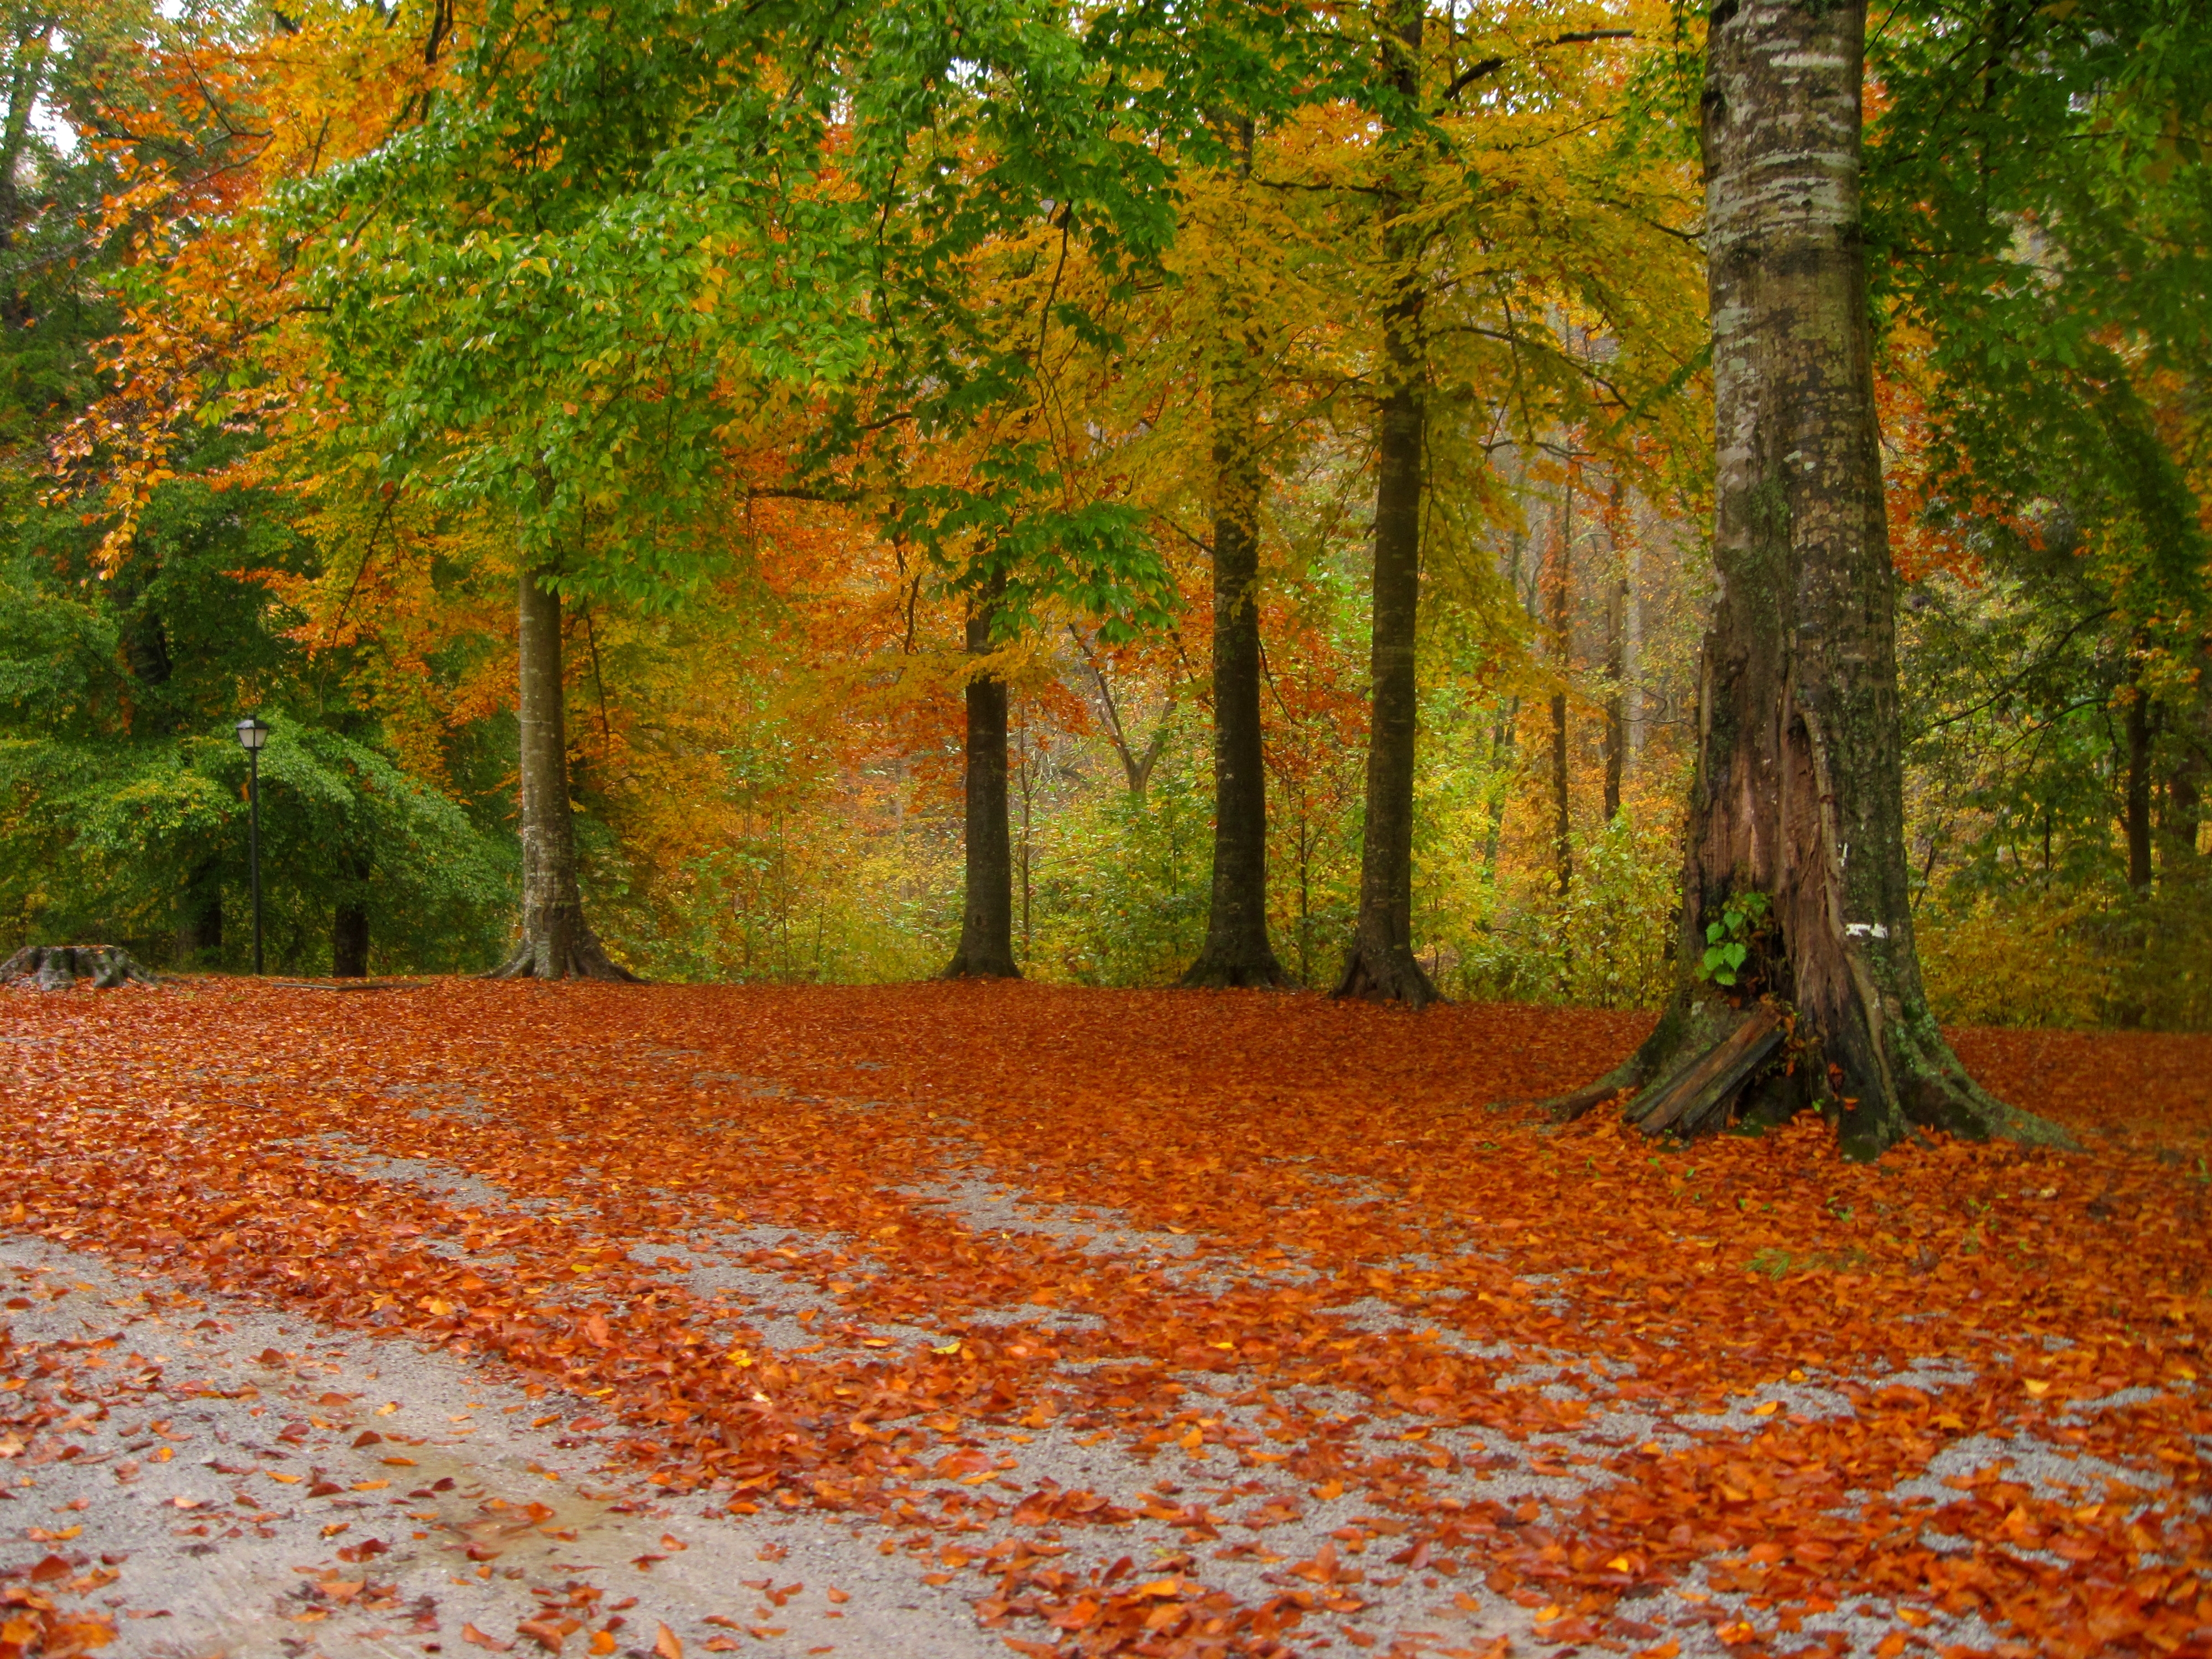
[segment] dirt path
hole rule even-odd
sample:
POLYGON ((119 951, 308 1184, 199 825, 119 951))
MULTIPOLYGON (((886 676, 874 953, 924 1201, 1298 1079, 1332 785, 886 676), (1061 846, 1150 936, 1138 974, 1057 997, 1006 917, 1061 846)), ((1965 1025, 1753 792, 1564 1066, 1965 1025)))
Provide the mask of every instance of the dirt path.
POLYGON ((6 1000, 10 1133, 0 1255, 11 1343, 0 1362, 0 1589, 54 1652, 100 1634, 116 1654, 689 1653, 1498 1654, 1585 1647, 1652 1654, 2082 1650, 2063 1620, 2130 1609, 2148 1652, 2212 1650, 2201 1461, 2212 1436, 2191 1357, 2203 1291, 2170 1272, 2142 1194, 2168 1177, 2182 1200, 2197 1118, 2173 1111, 2070 1164, 1963 1149, 1864 1173, 1822 1164, 1813 1136, 1668 1154, 1468 1109, 1470 1089, 1547 1084, 1529 1030, 1590 1047, 1633 1039, 1621 1021, 1559 1014, 1379 1025, 1286 999, 1070 1000, 1021 992, 986 1004, 988 1065, 963 1089, 927 1055, 978 1001, 821 992, 801 997, 448 987, 371 997, 200 990, 6 1000), (2064 1267, 2061 1192, 2110 1216, 2132 1203, 2133 1298, 2167 1326, 2146 1340, 2064 1267), (1152 1007, 1216 1011, 1196 1036, 1127 1019, 1152 1007), (1913 1213, 1921 1178, 1937 1182, 1960 1225, 1913 1213), (1066 1041, 1075 1015, 1103 1017, 1089 1051, 1066 1041), (1644 1182, 1633 1211, 1585 1201, 1644 1182))

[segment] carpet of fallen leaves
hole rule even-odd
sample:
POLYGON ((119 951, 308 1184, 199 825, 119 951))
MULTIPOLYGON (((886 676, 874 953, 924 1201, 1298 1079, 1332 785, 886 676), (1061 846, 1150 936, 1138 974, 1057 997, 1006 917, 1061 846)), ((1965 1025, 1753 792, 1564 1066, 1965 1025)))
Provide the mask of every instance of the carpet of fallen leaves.
MULTIPOLYGON (((1676 1645, 1628 1616, 1653 1584, 1735 1590, 1718 1638, 1744 1654, 1836 1651, 1793 1635, 1808 1614, 1866 1597, 1981 1617, 2014 1654, 2212 1654, 2211 1400, 2203 1390, 2212 1040, 2127 1034, 1960 1033, 1961 1056, 1999 1094, 2071 1126, 2083 1154, 1924 1139, 1867 1167, 1840 1163, 1817 1119, 1764 1136, 1659 1146, 1601 1113, 1562 1130, 1496 1102, 1540 1097, 1598 1074, 1641 1036, 1638 1017, 1486 1006, 1405 1012, 1281 995, 1081 992, 1016 985, 757 989, 437 983, 356 994, 212 980, 178 988, 5 997, 0 1027, 15 1055, 0 1096, 0 1224, 345 1328, 402 1333, 594 1398, 656 1483, 750 1508, 816 1506, 959 1536, 981 1512, 1030 1532, 953 1570, 973 1576, 978 1616, 1024 1654, 1286 1655, 1325 1612, 1358 1606, 1365 1571, 1467 1574, 1534 1610, 1542 1642, 1668 1656, 1676 1645), (1228 1523, 1200 1502, 1147 1497, 1143 1518, 1180 1528, 1191 1549, 1167 1572, 1073 1571, 1066 1538, 1133 1518, 1098 1494, 1007 1480, 967 1433, 981 1423, 1107 1433, 1135 1455, 1210 1449, 1323 1492, 1358 1490, 1376 1523, 1289 1570, 1282 1595, 1257 1604, 1207 1585, 1206 1548, 1228 1523), (801 1229, 817 1248, 779 1254, 866 1328, 924 1327, 937 1340, 826 1342, 809 1354, 706 1335, 712 1312, 651 1261, 708 1227, 801 1229), (1688 1443, 1614 1445, 1571 1501, 1512 1506, 1443 1492, 1455 1455, 1429 1442, 1453 1425, 1540 1436, 1616 1405, 1694 1431, 1688 1443), (910 1188, 950 1167, 1108 1223, 1192 1240, 1211 1283, 1062 1237, 976 1229, 910 1188), (1992 1462, 1941 1504, 1884 1497, 1966 1436, 2033 1439, 2130 1472, 2094 1501, 2049 1496, 1992 1462), (1194 1407, 1192 1378, 1237 1384, 1263 1413, 1290 1386, 1334 1389, 1407 1426, 1383 1456, 1312 1415, 1282 1408, 1262 1443, 1194 1407), (302 1155, 317 1135, 390 1159, 435 1159, 506 1196, 477 1205, 302 1155), (1845 1415, 1745 1403, 1809 1381, 1850 1396, 1845 1415), (1559 1361, 1585 1400, 1504 1380, 1533 1356, 1559 1361), (973 1465, 972 1502, 925 1508, 915 1485, 973 1465), (1953 1361, 1954 1387, 1866 1382, 1925 1361, 1953 1361), (421 1103, 460 1082, 479 1104, 465 1120, 421 1103)), ((33 1584, 6 1589, 11 1633, 63 1618, 33 1584)))

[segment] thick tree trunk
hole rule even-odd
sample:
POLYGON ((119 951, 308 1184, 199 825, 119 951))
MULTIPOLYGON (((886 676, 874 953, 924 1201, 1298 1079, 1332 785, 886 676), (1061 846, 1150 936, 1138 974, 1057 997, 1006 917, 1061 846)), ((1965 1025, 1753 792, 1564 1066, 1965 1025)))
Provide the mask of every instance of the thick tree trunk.
POLYGON ((1849 1155, 1873 1156, 1918 1123, 1970 1134, 2063 1143, 2063 1131, 1992 1099, 1969 1079, 1935 1026, 1921 983, 1908 902, 1890 568, 1873 401, 1858 193, 1864 0, 1748 0, 1715 13, 1705 95, 1708 241, 1718 450, 1715 554, 1721 592, 1701 659, 1698 763, 1688 830, 1680 990, 1650 1041, 1612 1078, 1559 1104, 1568 1114, 1629 1085, 1670 1109, 1644 1117, 1688 1133, 1723 1124, 1733 1109, 1784 1110, 1822 1098, 1849 1155), (1733 892, 1769 896, 1771 934, 1756 945, 1746 982, 1731 994, 1694 978, 1707 930, 1733 892), (1794 1063, 1785 1068, 1747 1058, 1778 1047, 1776 1008, 1793 1008, 1794 1063))
MULTIPOLYGON (((965 690, 964 893, 961 934, 957 951, 944 976, 1020 978, 1012 948, 1012 863, 1008 809, 1008 688, 1003 680, 985 672, 971 676, 965 690)), ((1003 578, 991 582, 973 605, 966 625, 966 648, 978 657, 991 652, 1003 578)))
POLYGON ((1213 387, 1213 637, 1212 669, 1214 732, 1215 825, 1207 935, 1200 956, 1181 981, 1185 987, 1279 987, 1287 981, 1267 939, 1266 787, 1262 750, 1259 603, 1259 513, 1263 479, 1256 433, 1257 407, 1243 362, 1231 361, 1218 369, 1213 387))
MULTIPOLYGON (((1382 389, 1378 433, 1370 665, 1372 709, 1366 775, 1359 908, 1353 940, 1335 994, 1425 1006, 1438 996, 1413 953, 1411 930, 1413 818, 1418 708, 1415 656, 1420 569, 1421 514, 1426 405, 1421 327, 1425 290, 1420 265, 1424 231, 1413 219, 1419 173, 1415 135, 1387 134, 1396 183, 1386 186, 1381 204, 1384 257, 1392 289, 1382 313, 1382 389)), ((1383 12, 1384 70, 1395 94, 1410 107, 1418 105, 1425 7, 1422 0, 1390 0, 1383 12)))
POLYGON ((490 977, 555 979, 574 977, 636 982, 636 976, 609 959, 585 915, 580 898, 568 787, 565 735, 561 599, 540 583, 539 571, 526 568, 520 578, 518 629, 520 817, 524 890, 522 936, 511 955, 490 977))

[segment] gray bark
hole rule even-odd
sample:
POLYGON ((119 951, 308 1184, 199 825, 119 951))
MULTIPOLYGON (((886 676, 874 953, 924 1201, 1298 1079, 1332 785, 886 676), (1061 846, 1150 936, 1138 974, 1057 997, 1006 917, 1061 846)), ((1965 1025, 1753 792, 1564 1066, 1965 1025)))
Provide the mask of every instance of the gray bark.
POLYGON ((520 818, 524 890, 522 937, 492 978, 585 978, 635 982, 638 977, 609 958, 584 914, 579 884, 567 764, 561 599, 543 583, 539 569, 526 568, 519 580, 518 650, 520 818))
POLYGON ((1688 827, 1680 991, 1651 1037, 1626 1066, 1560 1107, 1570 1112, 1623 1086, 1675 1092, 1689 1069, 1711 1078, 1722 1045, 1743 1042, 1759 1009, 1693 977, 1707 923, 1733 890, 1770 895, 1774 936, 1753 987, 1794 1010, 1795 1065, 1743 1077, 1727 1098, 1704 1101, 1709 1127, 1725 1121, 1729 1109, 1787 1111, 1809 1096, 1823 1100, 1848 1155, 1874 1156, 1918 1123, 1972 1135, 2063 1144, 2063 1131, 1994 1100, 1970 1080, 1936 1029, 1923 989, 1908 902, 1891 572, 1874 408, 1859 194, 1864 0, 1745 0, 1715 11, 1704 98, 1709 263, 1717 444, 1715 557, 1721 591, 1701 659, 1698 760, 1688 827))

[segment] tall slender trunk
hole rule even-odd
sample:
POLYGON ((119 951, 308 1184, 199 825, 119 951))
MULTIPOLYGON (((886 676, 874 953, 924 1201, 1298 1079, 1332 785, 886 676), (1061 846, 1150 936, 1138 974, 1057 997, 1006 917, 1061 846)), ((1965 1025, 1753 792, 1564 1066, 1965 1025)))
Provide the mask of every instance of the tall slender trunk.
MULTIPOLYGON (((1382 389, 1379 410, 1370 656, 1372 709, 1366 772, 1359 908, 1354 935, 1335 994, 1425 1006, 1438 995, 1413 951, 1412 938, 1412 858, 1418 706, 1416 653, 1426 401, 1421 325, 1425 295, 1421 264, 1425 232, 1413 219, 1419 192, 1419 136, 1397 130, 1385 133, 1388 173, 1380 200, 1384 260, 1391 289, 1382 312, 1382 389)), ((1409 108, 1419 100, 1425 0, 1391 0, 1383 9, 1383 70, 1395 95, 1409 108)))
POLYGON ((1604 822, 1610 826, 1620 810, 1627 736, 1626 712, 1626 625, 1629 596, 1629 581, 1620 532, 1624 490, 1617 470, 1612 480, 1606 514, 1609 561, 1606 605, 1604 822))
POLYGON ((1849 1154, 1871 1157, 1918 1122, 1971 1134, 2063 1142, 2064 1132, 1992 1099, 1969 1079, 1936 1027, 1922 985, 1908 902, 1894 641, 1893 586, 1883 511, 1858 194, 1865 0, 1743 0, 1714 13, 1704 98, 1709 270, 1718 453, 1714 549, 1721 592, 1703 650, 1678 992, 1649 1041, 1611 1078, 1558 1104, 1565 1114, 1640 1084, 1632 1112, 1648 1133, 1717 1127, 1736 1107, 1777 1115, 1821 1098, 1849 1154), (1772 907, 1741 981, 1731 990, 1695 977, 1707 930, 1730 896, 1757 890, 1772 907), (1776 1060, 1787 1032, 1800 1047, 1786 1066, 1776 1060))
MULTIPOLYGON (((1021 977, 1012 948, 1012 860, 1008 806, 1008 688, 1004 681, 987 672, 970 677, 965 690, 964 893, 960 942, 945 977, 1021 977)), ((966 625, 966 649, 981 658, 994 648, 994 633, 1004 588, 1003 575, 993 578, 972 603, 966 625)))
POLYGON ((543 583, 541 570, 526 567, 519 576, 518 638, 520 827, 523 872, 522 935, 514 951, 490 977, 555 979, 574 977, 634 981, 636 976, 609 959, 584 914, 580 891, 568 787, 565 733, 561 599, 543 583))
MULTIPOLYGON (((1212 391, 1214 501, 1212 558, 1213 596, 1212 685, 1215 818, 1207 932, 1200 953, 1180 981, 1186 987, 1278 987, 1286 982, 1267 933, 1266 785, 1262 748, 1259 603, 1259 516, 1263 477, 1257 439, 1257 410, 1249 361, 1235 354, 1216 370, 1212 391)), ((1229 351, 1240 354, 1243 343, 1231 342, 1229 351)))
POLYGON ((2129 885, 2139 893, 2148 890, 2153 880, 2151 799, 2152 795, 2152 726, 2148 698, 2141 684, 2132 686, 2125 715, 2124 729, 2127 755, 2124 803, 2124 824, 2127 850, 2129 885))
POLYGON ((1560 505, 1559 538, 1546 577, 1547 620, 1555 685, 1550 701, 1553 849, 1557 889, 1563 897, 1571 890, 1573 873, 1570 783, 1567 681, 1572 668, 1573 511, 1576 473, 1571 439, 1560 505))

